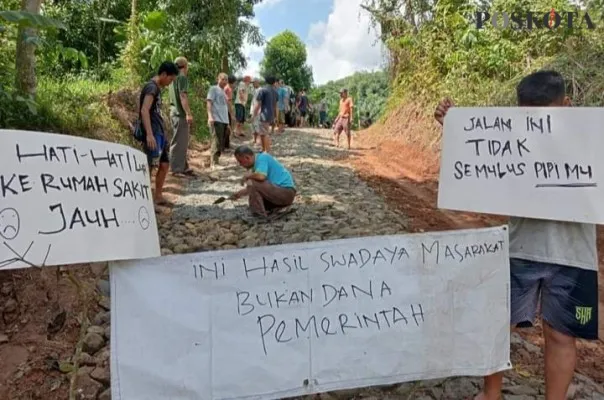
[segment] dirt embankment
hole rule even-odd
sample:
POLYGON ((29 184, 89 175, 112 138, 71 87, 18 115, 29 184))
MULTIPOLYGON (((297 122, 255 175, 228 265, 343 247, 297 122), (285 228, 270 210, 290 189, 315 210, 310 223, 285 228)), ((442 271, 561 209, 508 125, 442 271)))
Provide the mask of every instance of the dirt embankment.
MULTIPOLYGON (((499 216, 441 210, 437 208, 438 181, 440 148, 440 127, 433 119, 426 117, 423 105, 413 107, 402 107, 391 114, 384 124, 377 124, 366 130, 357 133, 355 145, 361 150, 350 161, 355 167, 360 175, 393 206, 402 211, 409 217, 410 229, 417 232, 483 227, 506 223, 507 218, 499 216)), ((604 366, 601 362, 604 356, 604 341, 593 342, 579 341, 579 360, 577 370, 590 377, 600 384, 604 383, 604 366)), ((528 357, 522 363, 522 367, 534 374, 543 375, 542 360, 528 357)), ((600 338, 604 338, 604 280, 600 279, 599 289, 600 301, 599 313, 600 329, 600 338)), ((604 274, 604 228, 598 226, 598 244, 600 272, 604 274)), ((541 330, 537 328, 521 332, 523 336, 535 344, 542 345, 541 330)))

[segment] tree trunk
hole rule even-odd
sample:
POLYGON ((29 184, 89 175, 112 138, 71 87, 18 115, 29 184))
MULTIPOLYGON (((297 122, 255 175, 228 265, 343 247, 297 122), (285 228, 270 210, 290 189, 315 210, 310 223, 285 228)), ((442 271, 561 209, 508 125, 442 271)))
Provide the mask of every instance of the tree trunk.
MULTIPOLYGON (((34 96, 36 92, 35 55, 35 44, 27 39, 37 35, 37 29, 29 27, 19 27, 18 32, 18 37, 16 51, 16 87, 20 92, 34 96)), ((39 14, 42 0, 22 0, 21 5, 21 10, 36 14, 39 14)))

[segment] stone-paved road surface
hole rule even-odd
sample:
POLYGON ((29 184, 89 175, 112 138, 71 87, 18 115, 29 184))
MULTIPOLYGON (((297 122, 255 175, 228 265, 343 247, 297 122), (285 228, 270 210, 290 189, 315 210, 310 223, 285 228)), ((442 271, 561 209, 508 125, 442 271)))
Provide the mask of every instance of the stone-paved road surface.
MULTIPOLYGON (((381 198, 359 179, 353 170, 336 161, 345 157, 346 152, 330 146, 330 136, 328 131, 290 131, 275 137, 272 153, 292 171, 299 190, 295 205, 295 212, 271 223, 250 224, 241 218, 248 214, 245 200, 212 205, 218 197, 229 195, 240 188, 240 179, 244 171, 237 165, 231 153, 221 156, 222 169, 205 173, 190 182, 183 195, 178 199, 170 220, 160 225, 162 253, 167 254, 251 247, 288 243, 377 235, 405 233, 405 217, 389 209, 381 198)), ((321 394, 321 399, 412 399, 423 400, 446 399, 470 399, 480 390, 480 378, 451 378, 439 380, 321 394)), ((516 400, 544 399, 543 381, 512 371, 505 377, 505 398, 516 400)), ((578 375, 571 388, 571 399, 604 399, 602 388, 588 378, 578 375)), ((542 350, 513 334, 512 341, 512 352, 519 351, 537 355, 542 350)), ((96 318, 99 327, 91 330, 101 332, 108 326, 107 315, 96 318)))

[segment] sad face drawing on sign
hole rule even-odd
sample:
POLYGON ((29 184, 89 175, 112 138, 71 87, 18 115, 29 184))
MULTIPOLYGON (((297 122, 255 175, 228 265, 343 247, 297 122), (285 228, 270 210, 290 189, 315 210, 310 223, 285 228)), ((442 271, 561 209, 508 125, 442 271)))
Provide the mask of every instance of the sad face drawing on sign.
MULTIPOLYGON (((25 258, 35 243, 32 240, 23 252, 14 248, 18 248, 19 236, 21 225, 21 218, 18 212, 15 208, 10 207, 0 210, 0 240, 2 241, 1 245, 7 250, 11 257, 0 261, 0 269, 10 266, 18 262, 22 262, 30 266, 38 266, 25 258)), ((44 258, 40 266, 44 266, 50 252, 51 246, 49 243, 44 258)))

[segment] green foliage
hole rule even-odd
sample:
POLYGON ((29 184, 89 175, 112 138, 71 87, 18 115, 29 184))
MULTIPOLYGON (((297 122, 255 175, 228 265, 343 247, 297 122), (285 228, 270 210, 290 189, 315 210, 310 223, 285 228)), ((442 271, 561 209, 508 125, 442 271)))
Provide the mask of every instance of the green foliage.
MULTIPOLYGON (((551 30, 546 28, 529 30, 495 29, 488 24, 481 30, 476 29, 474 18, 477 8, 473 3, 456 0, 442 0, 435 2, 420 0, 413 2, 411 7, 405 6, 404 0, 365 0, 365 7, 371 11, 375 23, 381 28, 382 38, 390 53, 390 72, 394 85, 388 104, 391 110, 409 104, 422 106, 425 118, 430 119, 436 103, 444 96, 450 96, 458 104, 467 106, 488 105, 515 105, 515 85, 527 73, 543 68, 556 68, 580 90, 575 90, 575 104, 601 104, 602 94, 588 88, 592 85, 600 89, 604 83, 604 76, 600 73, 603 44, 603 21, 594 20, 599 29, 589 31, 585 25, 577 26, 581 19, 576 19, 574 28, 570 29, 566 24, 551 30), (421 8, 427 4, 432 11, 425 13, 421 8)), ((566 11, 579 10, 567 0, 495 0, 483 1, 480 10, 489 10, 492 16, 496 11, 516 12, 537 11, 549 12, 553 8, 566 11)))
POLYGON ((359 127, 360 121, 368 112, 373 121, 381 116, 384 110, 389 94, 389 84, 387 74, 383 71, 376 72, 358 72, 352 75, 336 81, 331 81, 325 84, 312 89, 309 96, 312 104, 317 104, 324 95, 328 104, 328 116, 333 120, 338 114, 340 96, 339 91, 343 88, 347 88, 352 99, 355 105, 355 114, 353 118, 353 126, 359 127))
POLYGON ((287 30, 272 38, 267 44, 264 51, 264 57, 261 63, 261 73, 265 76, 272 75, 284 80, 286 84, 292 87, 296 92, 304 88, 307 89, 311 87, 313 81, 312 70, 306 63, 307 58, 307 54, 305 45, 296 34, 291 31, 287 30))

